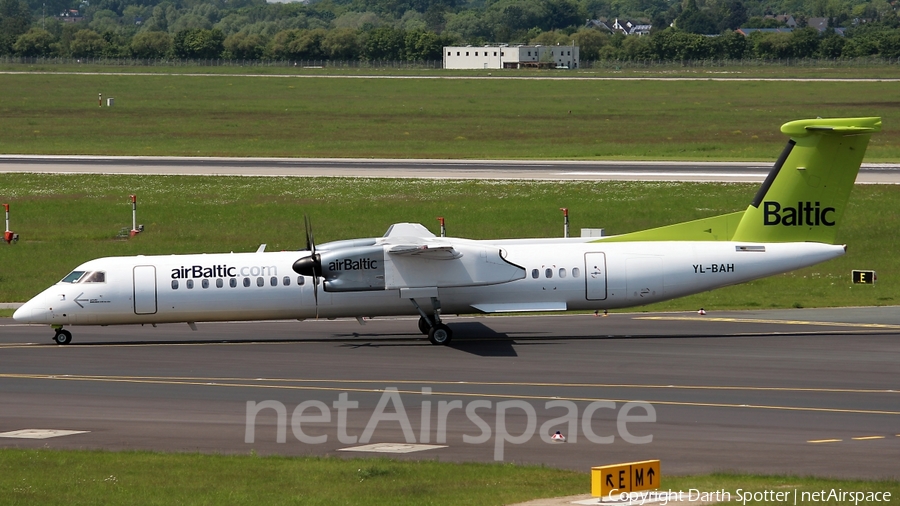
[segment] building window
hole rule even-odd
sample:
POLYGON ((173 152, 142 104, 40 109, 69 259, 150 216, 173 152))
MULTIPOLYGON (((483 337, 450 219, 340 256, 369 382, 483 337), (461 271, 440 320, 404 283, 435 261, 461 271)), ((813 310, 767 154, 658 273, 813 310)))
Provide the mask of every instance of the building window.
POLYGON ((571 56, 571 51, 567 51, 567 56, 571 56))
POLYGON ((243 278, 243 283, 242 283, 244 287, 248 287, 250 286, 250 282, 249 278, 243 278))
POLYGON ((186 288, 188 289, 192 289, 194 284, 192 279, 188 279, 187 281, 186 279, 186 288))
POLYGON ((205 278, 204 278, 201 283, 202 288, 206 289, 209 288, 209 280, 205 278))
POLYGON ((452 53, 448 51, 447 57, 448 56, 453 56, 450 54, 452 53))
POLYGON ((478 52, 476 50, 475 55, 476 56, 478 56, 478 52))
POLYGON ((553 277, 553 271, 551 268, 547 268, 545 271, 545 277, 549 279, 553 277))
POLYGON ((458 50, 456 56, 460 56, 460 52, 458 50))
POLYGON ((172 289, 178 289, 179 285, 179 283, 177 279, 176 280, 172 280, 171 285, 172 289))
POLYGON ((501 51, 501 56, 505 56, 505 53, 501 51))
POLYGON ((528 51, 528 56, 531 56, 531 51, 528 51))
POLYGON ((495 50, 493 53, 494 58, 495 57, 497 56, 497 52, 495 50))
POLYGON ((237 282, 236 278, 230 278, 229 282, 229 286, 233 288, 236 287, 237 287, 237 282))
POLYGON ((539 270, 537 269, 533 269, 532 272, 532 278, 534 279, 538 279, 539 277, 539 270))

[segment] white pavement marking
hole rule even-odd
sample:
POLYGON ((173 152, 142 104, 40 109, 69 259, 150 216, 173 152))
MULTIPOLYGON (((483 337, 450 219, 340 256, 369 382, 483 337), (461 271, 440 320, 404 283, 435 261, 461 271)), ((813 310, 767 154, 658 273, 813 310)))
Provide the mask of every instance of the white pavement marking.
POLYGON ((396 454, 417 452, 434 449, 445 448, 449 446, 443 445, 387 443, 376 443, 362 446, 337 449, 341 451, 372 452, 377 453, 391 453, 396 454))
POLYGON ((25 429, 1 433, 0 432, 0 437, 26 439, 44 439, 56 437, 87 433, 88 431, 59 430, 53 429, 25 429))

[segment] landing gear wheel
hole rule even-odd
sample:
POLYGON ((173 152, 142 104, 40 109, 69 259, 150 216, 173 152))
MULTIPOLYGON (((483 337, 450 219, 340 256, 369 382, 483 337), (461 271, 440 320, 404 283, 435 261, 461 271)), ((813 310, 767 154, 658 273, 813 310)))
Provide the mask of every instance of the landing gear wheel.
POLYGON ((452 338, 452 331, 448 326, 441 323, 438 323, 429 330, 428 336, 430 343, 437 345, 445 345, 449 344, 452 338))
POLYGON ((429 330, 430 332, 431 327, 430 323, 424 317, 420 317, 418 321, 418 328, 420 332, 424 335, 429 335, 429 330))
POLYGON ((57 344, 61 345, 65 345, 70 343, 72 339, 72 334, 68 331, 62 329, 58 329, 53 339, 57 344))

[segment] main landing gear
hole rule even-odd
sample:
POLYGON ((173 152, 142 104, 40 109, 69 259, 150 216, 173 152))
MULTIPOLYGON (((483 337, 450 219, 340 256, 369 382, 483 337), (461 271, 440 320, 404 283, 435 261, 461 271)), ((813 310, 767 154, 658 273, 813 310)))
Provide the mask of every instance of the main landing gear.
POLYGON ((421 333, 428 336, 429 341, 433 344, 438 345, 444 345, 449 344, 452 339, 452 330, 440 321, 440 303, 437 297, 430 297, 434 311, 431 319, 415 300, 411 298, 410 300, 420 314, 420 318, 418 322, 418 327, 421 333))
POLYGON ((61 345, 65 345, 70 343, 72 339, 72 335, 69 331, 65 330, 61 327, 55 329, 55 335, 53 339, 57 344, 61 345))

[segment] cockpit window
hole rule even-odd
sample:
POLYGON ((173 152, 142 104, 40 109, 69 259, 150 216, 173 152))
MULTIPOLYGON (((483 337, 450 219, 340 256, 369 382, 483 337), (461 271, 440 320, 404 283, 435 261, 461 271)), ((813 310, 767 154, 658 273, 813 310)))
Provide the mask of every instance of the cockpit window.
POLYGON ((73 271, 61 280, 61 282, 70 283, 76 283, 82 278, 86 271, 73 271))
POLYGON ((96 271, 87 275, 81 282, 84 283, 105 283, 105 271, 96 271))

